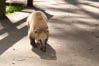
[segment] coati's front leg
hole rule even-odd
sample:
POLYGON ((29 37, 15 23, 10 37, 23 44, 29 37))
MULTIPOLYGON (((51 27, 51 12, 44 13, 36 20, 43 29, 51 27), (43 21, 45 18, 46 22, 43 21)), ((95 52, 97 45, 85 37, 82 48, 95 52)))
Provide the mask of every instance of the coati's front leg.
POLYGON ((42 46, 41 48, 40 46, 40 50, 44 52, 46 52, 46 46, 42 46))
POLYGON ((30 42, 32 46, 32 47, 37 48, 37 46, 35 42, 35 39, 30 38, 30 42))
POLYGON ((49 39, 45 39, 45 45, 42 45, 42 41, 41 44, 40 50, 44 52, 46 52, 46 47, 48 40, 49 39))

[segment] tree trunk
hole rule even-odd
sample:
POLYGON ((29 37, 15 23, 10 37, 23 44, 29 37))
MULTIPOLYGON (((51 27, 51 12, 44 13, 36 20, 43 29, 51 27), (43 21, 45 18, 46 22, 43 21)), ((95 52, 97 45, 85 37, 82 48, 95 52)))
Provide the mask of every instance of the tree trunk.
POLYGON ((5 18, 6 6, 5 2, 7 1, 5 0, 0 0, 0 19, 5 18))
POLYGON ((33 7, 33 0, 27 0, 27 6, 29 7, 33 7))

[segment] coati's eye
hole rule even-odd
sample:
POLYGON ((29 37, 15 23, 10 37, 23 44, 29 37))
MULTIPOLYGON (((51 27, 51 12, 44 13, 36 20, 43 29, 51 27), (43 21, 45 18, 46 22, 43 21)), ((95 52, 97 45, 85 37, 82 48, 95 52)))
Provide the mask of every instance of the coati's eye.
POLYGON ((48 29, 48 27, 45 28, 48 29))
POLYGON ((47 34, 49 31, 50 30, 46 30, 47 34))
POLYGON ((34 31, 34 33, 38 33, 38 31, 34 31))

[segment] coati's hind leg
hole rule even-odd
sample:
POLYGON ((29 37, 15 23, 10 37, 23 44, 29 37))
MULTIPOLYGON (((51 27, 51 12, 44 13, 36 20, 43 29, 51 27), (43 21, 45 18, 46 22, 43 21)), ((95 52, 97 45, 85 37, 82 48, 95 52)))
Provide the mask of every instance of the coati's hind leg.
POLYGON ((30 38, 30 42, 32 46, 32 47, 37 48, 37 46, 35 42, 35 39, 30 38))

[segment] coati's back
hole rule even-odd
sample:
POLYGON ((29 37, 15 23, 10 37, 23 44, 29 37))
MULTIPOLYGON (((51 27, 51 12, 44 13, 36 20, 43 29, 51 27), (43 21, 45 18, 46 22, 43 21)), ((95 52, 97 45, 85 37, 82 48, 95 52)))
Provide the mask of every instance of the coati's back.
POLYGON ((36 11, 32 13, 32 15, 31 13, 27 19, 27 25, 30 31, 31 32, 36 29, 44 29, 48 28, 48 20, 46 16, 43 12, 39 11, 36 11))
POLYGON ((44 15, 46 14, 44 14, 40 11, 36 11, 34 14, 34 18, 33 16, 34 22, 34 28, 38 28, 38 29, 40 28, 44 29, 42 28, 48 27, 47 22, 47 17, 44 15), (37 26, 38 26, 39 27, 37 27, 37 26))

